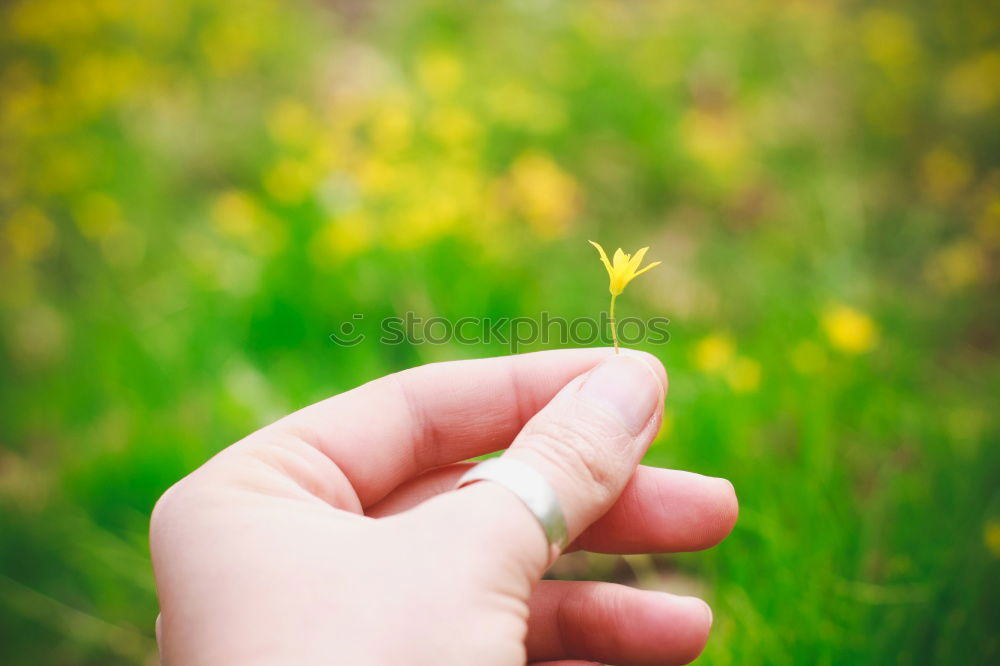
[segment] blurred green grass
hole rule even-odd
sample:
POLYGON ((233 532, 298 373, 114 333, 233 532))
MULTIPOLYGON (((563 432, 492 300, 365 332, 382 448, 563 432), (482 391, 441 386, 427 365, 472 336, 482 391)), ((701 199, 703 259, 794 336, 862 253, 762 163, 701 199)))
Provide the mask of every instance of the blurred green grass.
POLYGON ((379 318, 411 311, 425 317, 593 316, 606 307, 606 278, 586 238, 631 250, 645 244, 664 265, 635 283, 620 301, 623 315, 670 317, 671 342, 653 348, 672 374, 666 424, 648 462, 729 477, 740 493, 742 514, 733 536, 713 551, 658 559, 658 566, 696 580, 715 607, 715 629, 702 664, 995 663, 1000 659, 1000 461, 994 399, 999 387, 997 290, 1000 237, 1000 43, 994 2, 662 2, 333 3, 209 0, 24 0, 0 6, 0 653, 4 664, 134 664, 155 662, 155 600, 145 536, 148 513, 162 490, 220 448, 287 411, 394 370, 425 362, 506 353, 504 344, 337 347, 327 336, 357 312, 373 335, 379 318))

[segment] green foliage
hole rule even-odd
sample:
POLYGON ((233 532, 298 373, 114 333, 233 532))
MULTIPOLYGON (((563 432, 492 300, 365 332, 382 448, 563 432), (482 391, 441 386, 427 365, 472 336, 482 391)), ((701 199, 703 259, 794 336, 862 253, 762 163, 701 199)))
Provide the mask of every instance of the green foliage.
POLYGON ((742 515, 733 536, 711 552, 669 557, 668 564, 703 582, 717 620, 704 664, 995 663, 1000 659, 1000 518, 998 425, 992 400, 999 390, 998 311, 1000 47, 995 7, 979 2, 883 3, 739 1, 412 3, 326 5, 268 0, 20 0, 0 7, 0 639, 4 664, 140 664, 155 658, 155 599, 145 537, 149 510, 163 490, 216 451, 289 410, 414 363, 506 353, 503 343, 381 346, 377 321, 409 311, 425 317, 595 316, 606 306, 607 278, 585 239, 628 250, 650 244, 649 259, 665 262, 622 295, 621 316, 669 316, 672 340, 654 348, 672 375, 666 423, 648 462, 729 477, 739 491, 742 515), (327 337, 358 312, 366 342, 340 347, 327 337))

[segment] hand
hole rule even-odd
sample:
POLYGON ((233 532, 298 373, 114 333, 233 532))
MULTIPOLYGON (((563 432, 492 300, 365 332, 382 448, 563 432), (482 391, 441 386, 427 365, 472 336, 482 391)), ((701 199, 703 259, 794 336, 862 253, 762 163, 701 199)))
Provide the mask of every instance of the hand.
POLYGON ((587 349, 427 365, 382 378, 292 414, 225 449, 162 496, 151 518, 151 547, 162 613, 156 627, 164 661, 168 666, 383 664, 510 666, 551 661, 566 666, 585 659, 622 665, 684 663, 698 656, 708 636, 712 614, 701 600, 606 583, 539 581, 548 563, 545 538, 538 522, 516 496, 496 483, 480 482, 453 491, 468 458, 498 450, 537 469, 555 489, 566 516, 572 547, 607 553, 664 552, 707 548, 725 537, 735 521, 738 505, 727 480, 637 465, 660 426, 667 378, 660 361, 644 353, 587 349))

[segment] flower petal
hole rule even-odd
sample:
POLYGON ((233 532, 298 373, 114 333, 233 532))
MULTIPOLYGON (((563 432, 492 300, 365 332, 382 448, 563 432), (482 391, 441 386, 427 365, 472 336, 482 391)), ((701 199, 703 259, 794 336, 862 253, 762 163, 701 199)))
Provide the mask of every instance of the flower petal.
POLYGON ((629 259, 629 255, 625 254, 621 248, 618 248, 614 254, 613 261, 613 265, 616 271, 622 270, 627 264, 629 259))
POLYGON ((633 271, 638 269, 649 247, 640 248, 631 259, 630 264, 633 271))
POLYGON ((634 273, 633 278, 647 271, 656 266, 660 265, 663 262, 659 261, 651 263, 640 270, 634 273))
POLYGON ((599 251, 600 259, 604 265, 609 275, 609 278, 614 278, 614 272, 606 254, 602 246, 594 241, 588 241, 599 251))

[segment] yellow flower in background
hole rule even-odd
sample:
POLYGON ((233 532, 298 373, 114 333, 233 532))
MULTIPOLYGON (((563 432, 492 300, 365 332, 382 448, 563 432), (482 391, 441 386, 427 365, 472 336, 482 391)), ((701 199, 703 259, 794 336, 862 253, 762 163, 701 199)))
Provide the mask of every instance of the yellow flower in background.
POLYGON ((272 138, 277 142, 284 145, 294 147, 306 147, 316 140, 316 124, 311 112, 302 102, 292 99, 286 99, 279 102, 269 113, 267 119, 267 129, 272 138))
POLYGON ((878 336, 877 326, 867 314, 844 304, 836 304, 827 308, 822 316, 822 326, 832 345, 841 351, 853 354, 858 354, 866 352, 873 348, 877 342, 878 336))
POLYGON ((1000 245, 1000 192, 997 192, 984 203, 982 210, 977 219, 975 225, 977 237, 988 245, 1000 245))
POLYGON ((39 302, 18 310, 7 333, 7 342, 10 346, 15 362, 29 367, 49 365, 58 361, 64 356, 66 350, 67 334, 70 323, 59 311, 47 304, 39 302))
POLYGON ((373 145, 381 152, 391 154, 399 152, 409 145, 413 131, 413 120, 408 100, 404 99, 382 106, 375 111, 371 120, 370 132, 373 145))
POLYGON ((746 137, 737 120, 731 113, 698 109, 691 109, 681 119, 681 138, 687 151, 692 157, 715 171, 725 172, 739 164, 746 151, 746 137))
POLYGON ((265 38, 264 22, 255 19, 254 15, 248 12, 235 19, 213 22, 204 28, 200 37, 200 46, 205 59, 216 75, 229 76, 246 71, 251 65, 265 38))
POLYGON ((996 83, 1000 78, 1000 51, 994 50, 979 54, 955 67, 944 80, 944 94, 951 107, 964 114, 972 114, 986 111, 996 104, 1000 96, 1000 87, 996 83))
POLYGON ((937 251, 928 260, 924 271, 926 279, 937 288, 947 291, 957 290, 981 282, 988 273, 989 259, 986 250, 973 239, 961 239, 937 251))
POLYGON ((555 96, 547 95, 536 89, 531 88, 516 80, 509 80, 490 88, 486 93, 486 100, 490 113, 500 123, 529 131, 542 133, 552 131, 564 126, 566 121, 566 113, 561 99, 555 96))
POLYGON ((735 354, 735 346, 730 336, 722 333, 715 333, 702 338, 694 347, 694 362, 696 367, 704 373, 718 373, 727 367, 735 354))
POLYGON ((615 317, 615 303, 617 297, 634 278, 660 264, 661 262, 654 262, 640 269, 641 262, 649 248, 644 247, 637 251, 634 256, 624 253, 620 247, 615 252, 612 263, 608 258, 602 246, 594 241, 588 241, 596 248, 609 276, 609 290, 611 294, 610 310, 609 315, 615 350, 618 351, 618 341, 615 317))
POLYGON ((83 236, 89 239, 96 239, 107 238, 119 230, 122 225, 122 216, 121 207, 115 199, 102 192, 91 192, 82 197, 73 208, 73 216, 77 226, 83 236))
POLYGON ((84 190, 90 174, 94 171, 94 156, 83 150, 64 145, 60 150, 40 155, 33 171, 26 174, 26 180, 41 192, 48 194, 67 194, 78 193, 84 190))
POLYGON ((554 238, 563 235, 578 208, 580 197, 579 187, 574 179, 557 165, 549 156, 539 152, 528 152, 518 157, 511 167, 510 180, 511 190, 516 203, 535 231, 543 238, 554 238))
POLYGON ((978 452, 984 439, 984 434, 990 422, 990 414, 984 409, 974 406, 963 405, 949 409, 944 416, 943 422, 950 439, 950 443, 955 452, 966 458, 972 459, 978 452))
POLYGON ((417 67, 417 75, 424 89, 433 95, 446 96, 455 90, 461 82, 463 77, 463 68, 461 62, 452 54, 445 51, 436 51, 424 55, 420 60, 417 67))
POLYGON ((332 265, 359 254, 368 249, 373 243, 373 232, 374 222, 366 215, 358 210, 330 220, 315 234, 310 243, 310 257, 317 268, 326 270, 332 265))
POLYGON ((217 195, 211 206, 211 219, 215 227, 224 235, 235 238, 243 238, 251 236, 256 232, 259 225, 257 208, 252 199, 247 193, 237 190, 229 190, 217 195))
POLYGON ((732 390, 738 393, 749 393, 755 391, 759 388, 761 381, 761 365, 756 361, 746 357, 738 357, 726 371, 726 379, 732 390))
POLYGON ((397 167, 383 160, 374 158, 367 158, 356 167, 356 178, 362 192, 367 195, 384 195, 394 190, 397 186, 404 169, 397 167))
POLYGON ((221 235, 237 241, 252 253, 261 256, 268 256, 280 250, 284 244, 286 239, 284 226, 280 224, 263 209, 249 193, 235 189, 230 189, 217 195, 211 204, 209 211, 212 224, 221 235))
POLYGON ((447 147, 462 147, 474 139, 481 133, 481 126, 472 114, 465 109, 457 106, 449 105, 435 110, 430 113, 427 122, 429 133, 447 147))
POLYGON ((888 71, 897 71, 913 62, 919 53, 919 47, 915 27, 908 17, 900 13, 883 9, 870 9, 862 15, 860 25, 864 47, 869 58, 888 71))
POLYGON ((299 203, 309 195, 316 183, 316 177, 311 166, 303 162, 286 158, 280 160, 264 174, 263 183, 266 190, 273 198, 281 202, 290 204, 299 203))
POLYGON ((972 170, 968 162, 954 152, 943 147, 937 147, 927 153, 924 157, 922 164, 922 180, 923 188, 931 200, 940 203, 946 203, 955 197, 969 182, 973 175, 972 170))
POLYGON ((14 212, 6 222, 3 229, 6 242, 13 251, 14 255, 24 260, 31 261, 45 253, 53 244, 56 238, 56 230, 54 225, 42 211, 32 206, 28 206, 14 212))
POLYGON ((759 389, 762 378, 762 368, 759 362, 749 357, 737 355, 735 342, 727 333, 716 332, 704 337, 695 344, 693 351, 693 362, 696 368, 707 374, 721 376, 735 393, 750 393, 759 389))
POLYGON ((994 557, 1000 558, 1000 520, 996 519, 988 519, 984 526, 983 533, 983 541, 987 548, 994 557))

